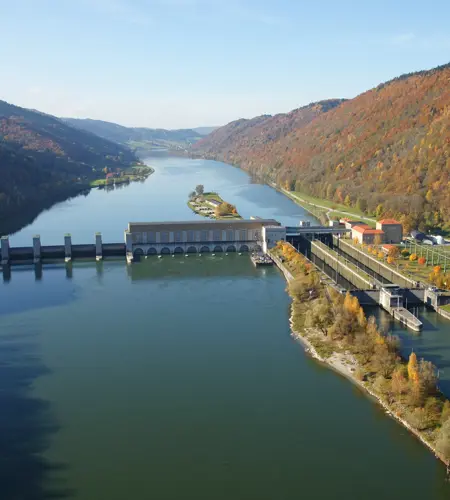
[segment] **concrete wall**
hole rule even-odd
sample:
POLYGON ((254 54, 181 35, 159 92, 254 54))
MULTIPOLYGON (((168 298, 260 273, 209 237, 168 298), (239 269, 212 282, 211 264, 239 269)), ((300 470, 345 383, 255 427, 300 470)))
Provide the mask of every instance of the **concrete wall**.
POLYGON ((372 283, 366 279, 344 263, 342 258, 338 260, 336 252, 330 249, 325 249, 314 242, 311 242, 311 253, 319 258, 334 270, 357 288, 365 290, 366 289, 371 289, 372 283))
POLYGON ((271 226, 264 227, 263 225, 262 230, 263 251, 266 252, 270 249, 275 247, 278 241, 286 241, 286 227, 281 226, 277 227, 271 226))
POLYGON ((390 266, 382 262, 360 250, 350 243, 334 237, 334 244, 340 248, 341 250, 359 261, 367 267, 382 276, 387 280, 398 285, 403 288, 417 288, 417 282, 405 276, 398 272, 390 266))
POLYGON ((358 298, 360 304, 362 305, 375 306, 379 306, 380 292, 377 290, 353 290, 349 293, 354 296, 358 298))
POLYGON ((403 238, 403 228, 401 224, 382 224, 379 222, 377 222, 376 227, 384 231, 385 235, 384 240, 385 243, 391 243, 396 244, 401 242, 403 238))
POLYGON ((442 309, 443 308, 438 307, 436 310, 438 314, 439 314, 445 318, 449 320, 450 320, 450 312, 447 311, 442 309))

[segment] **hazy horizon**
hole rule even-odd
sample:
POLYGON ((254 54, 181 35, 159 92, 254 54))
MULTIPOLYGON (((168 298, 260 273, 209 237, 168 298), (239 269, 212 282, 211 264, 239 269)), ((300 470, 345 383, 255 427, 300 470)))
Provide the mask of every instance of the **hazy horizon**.
POLYGON ((52 0, 18 0, 14 3, 0 0, 0 29, 5 39, 16 43, 5 44, 1 53, 2 67, 5 77, 0 80, 0 99, 57 116, 98 119, 126 126, 176 129, 223 125, 236 119, 287 112, 315 101, 333 98, 351 98, 383 82, 405 73, 436 67, 449 61, 450 45, 447 24, 450 5, 442 0, 435 1, 432 9, 417 9, 405 0, 400 0, 394 4, 385 0, 369 5, 355 5, 353 1, 322 0, 315 3, 281 0, 276 5, 268 0, 52 0))

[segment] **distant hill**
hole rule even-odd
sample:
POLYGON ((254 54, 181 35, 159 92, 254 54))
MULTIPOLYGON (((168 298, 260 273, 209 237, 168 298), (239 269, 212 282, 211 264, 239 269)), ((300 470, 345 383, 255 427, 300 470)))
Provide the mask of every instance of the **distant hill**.
POLYGON ((0 234, 17 229, 12 219, 25 213, 32 219, 40 210, 68 197, 77 194, 88 186, 90 180, 103 175, 102 169, 106 167, 115 168, 129 165, 137 161, 135 154, 127 148, 89 133, 72 127, 52 116, 22 108, 0 101, 0 234))
POLYGON ((286 188, 357 207, 371 214, 388 215, 401 218, 407 228, 418 226, 423 230, 439 227, 450 231, 450 64, 430 70, 400 76, 345 102, 330 101, 338 105, 324 106, 321 102, 293 112, 294 116, 260 117, 250 120, 238 120, 218 129, 192 147, 192 153, 238 165, 286 188), (295 115, 304 117, 295 121, 295 115))
POLYGON ((193 146, 192 150, 213 156, 217 155, 223 159, 227 158, 230 163, 240 164, 241 160, 252 154, 255 148, 258 149, 266 145, 274 143, 291 132, 307 125, 318 116, 340 105, 343 101, 341 98, 311 104, 284 114, 270 115, 263 115, 250 119, 239 119, 215 130, 193 146))
POLYGON ((138 153, 142 154, 156 148, 181 149, 185 149, 202 138, 202 136, 197 132, 191 129, 167 130, 163 129, 135 128, 126 127, 113 123, 99 120, 85 119, 63 118, 66 123, 79 129, 88 131, 106 139, 125 145, 136 151, 138 153))
POLYGON ((219 127, 199 127, 191 129, 193 130, 202 136, 205 136, 211 133, 219 127))

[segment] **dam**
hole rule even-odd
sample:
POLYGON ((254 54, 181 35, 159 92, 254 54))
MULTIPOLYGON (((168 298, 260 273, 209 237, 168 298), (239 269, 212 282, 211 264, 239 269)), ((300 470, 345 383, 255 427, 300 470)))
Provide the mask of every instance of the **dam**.
POLYGON ((74 259, 126 258, 129 263, 143 256, 200 253, 245 252, 261 251, 265 253, 279 241, 283 241, 303 235, 310 238, 339 236, 347 230, 321 226, 289 227, 284 226, 277 220, 254 217, 249 219, 172 221, 130 222, 124 232, 124 242, 103 243, 101 232, 95 233, 95 240, 91 243, 73 244, 71 233, 64 235, 64 244, 58 245, 42 246, 40 235, 33 236, 32 246, 11 247, 8 236, 1 237, 1 262, 3 266, 15 264, 50 262, 61 260, 68 262, 74 259))
POLYGON ((124 242, 110 243, 103 243, 101 233, 96 233, 93 243, 73 244, 71 233, 64 235, 64 244, 47 246, 41 244, 40 235, 33 236, 32 247, 11 247, 7 235, 1 238, 1 266, 18 264, 51 262, 61 260, 68 262, 75 259, 81 259, 126 258, 129 263, 143 256, 216 252, 246 252, 258 250, 266 251, 278 241, 286 239, 286 228, 279 222, 273 219, 252 218, 247 220, 183 221, 130 222, 124 233, 124 242))

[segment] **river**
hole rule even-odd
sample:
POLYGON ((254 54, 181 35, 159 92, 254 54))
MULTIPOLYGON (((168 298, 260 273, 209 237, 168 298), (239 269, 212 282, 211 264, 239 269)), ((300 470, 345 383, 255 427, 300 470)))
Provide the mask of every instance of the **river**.
MULTIPOLYGON (((150 259, 128 266, 122 261, 75 263, 69 270, 63 265, 45 266, 41 275, 28 268, 12 268, 11 279, 0 284, 0 498, 7 500, 42 500, 52 498, 83 500, 153 499, 158 500, 269 500, 365 498, 449 499, 450 491, 443 468, 424 447, 348 381, 307 357, 301 346, 291 338, 288 321, 289 301, 284 280, 276 269, 255 269, 246 255, 150 259)), ((30 244, 32 234, 41 234, 43 244, 61 243, 64 233, 71 232, 75 243, 92 240, 95 231, 101 231, 106 242, 122 241, 124 229, 129 220, 171 220, 197 217, 186 207, 187 194, 200 182, 208 190, 216 190, 244 216, 274 217, 284 223, 295 224, 306 215, 301 208, 269 187, 252 182, 245 172, 218 162, 156 156, 146 160, 156 172, 144 182, 108 192, 99 190, 55 206, 39 216, 32 224, 10 237, 13 245, 30 244)))

